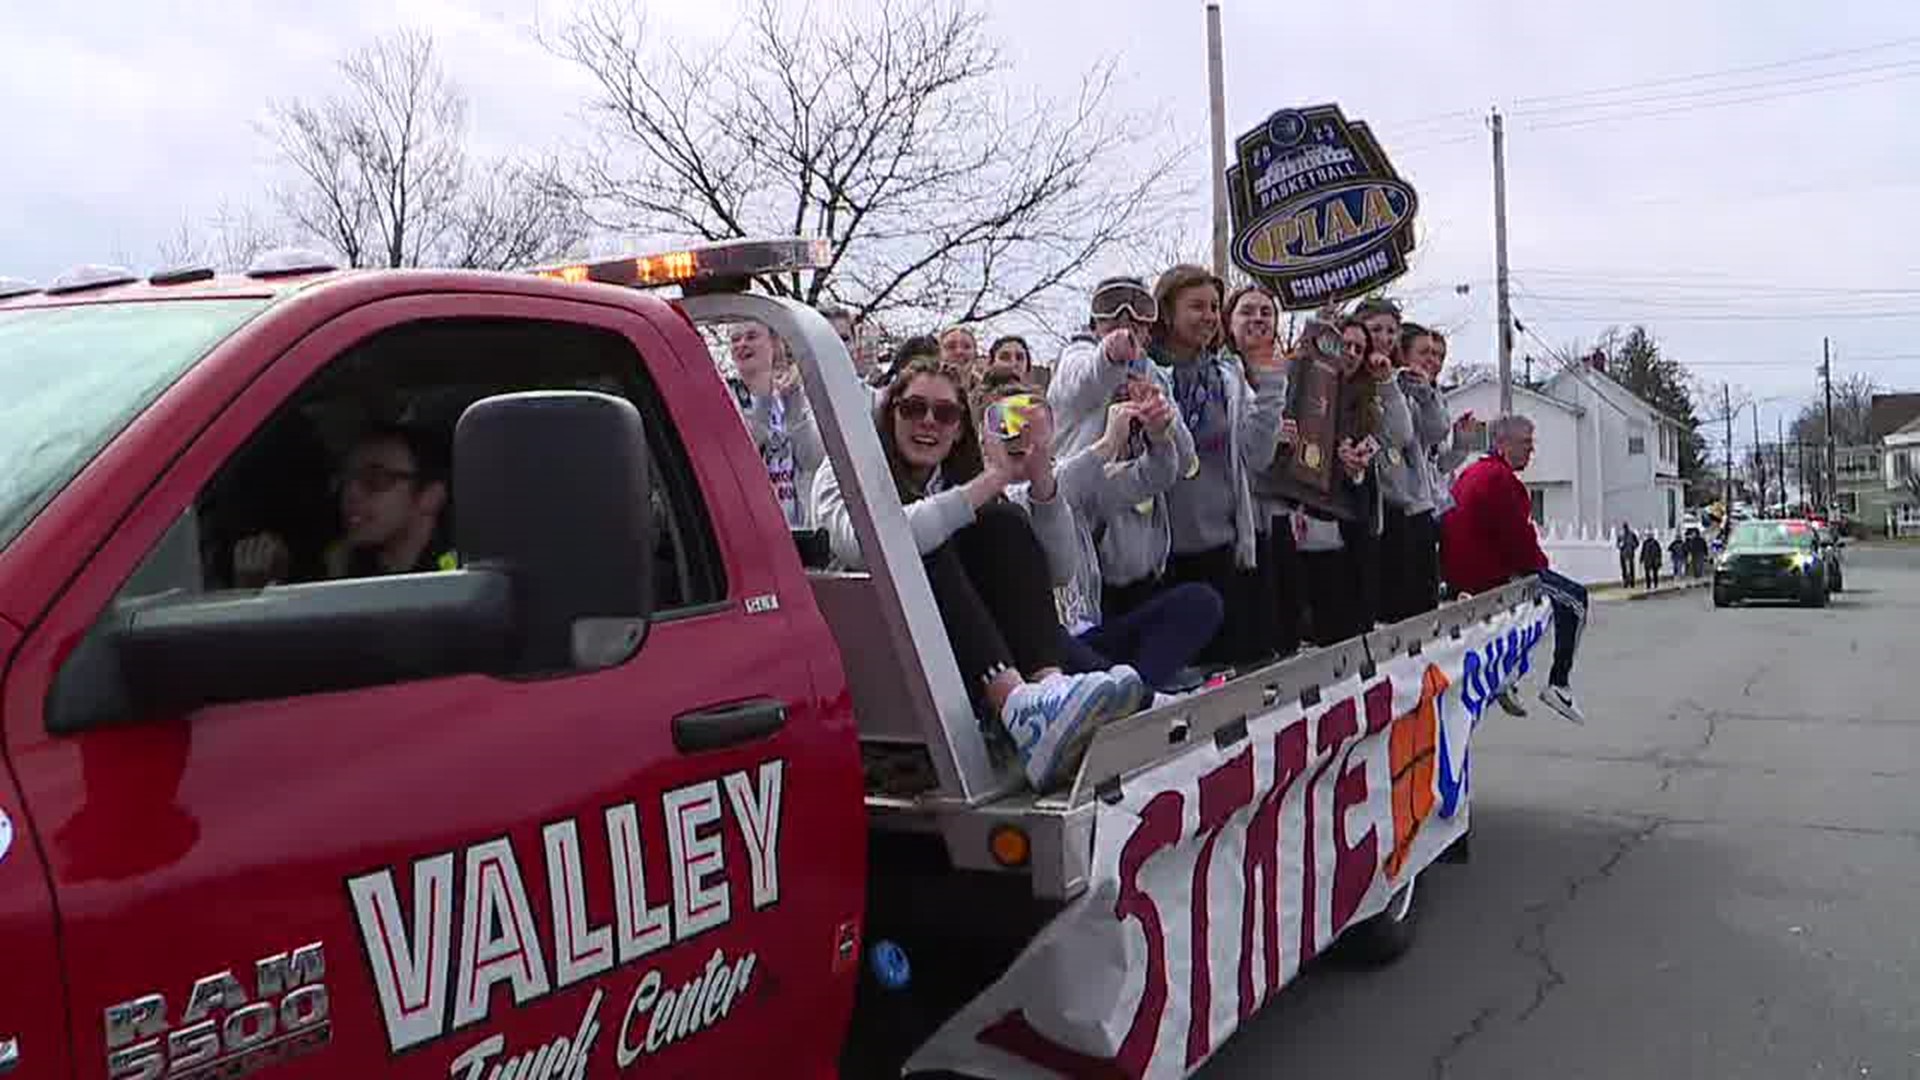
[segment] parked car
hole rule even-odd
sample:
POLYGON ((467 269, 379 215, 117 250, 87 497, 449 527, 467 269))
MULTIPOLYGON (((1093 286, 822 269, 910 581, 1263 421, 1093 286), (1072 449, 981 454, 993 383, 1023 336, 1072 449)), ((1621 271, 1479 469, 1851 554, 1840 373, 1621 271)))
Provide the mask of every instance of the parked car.
POLYGON ((1810 521, 1746 521, 1735 524, 1724 551, 1715 564, 1712 598, 1716 609, 1750 599, 1796 600, 1808 607, 1826 607, 1835 582, 1837 547, 1822 544, 1819 532, 1810 521))

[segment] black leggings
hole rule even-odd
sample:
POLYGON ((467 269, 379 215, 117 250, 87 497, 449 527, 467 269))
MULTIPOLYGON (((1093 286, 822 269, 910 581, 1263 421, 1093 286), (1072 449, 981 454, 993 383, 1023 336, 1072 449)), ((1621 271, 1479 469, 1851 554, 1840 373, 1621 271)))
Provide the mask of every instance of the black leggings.
POLYGON ((1284 658, 1297 653, 1303 636, 1303 616, 1308 603, 1308 592, 1302 553, 1297 550, 1290 515, 1281 513, 1268 522, 1269 529, 1260 536, 1259 567, 1262 585, 1260 604, 1266 618, 1262 639, 1276 656, 1284 658))
POLYGON ((1408 514, 1389 506, 1385 512, 1377 559, 1380 581, 1378 618, 1385 622, 1396 622, 1433 610, 1438 602, 1437 530, 1431 512, 1408 514))
POLYGON ((1061 636, 1047 557, 1024 513, 1010 504, 996 503, 980 508, 973 522, 923 559, 927 575, 959 669, 978 703, 988 682, 1001 670, 1010 669, 1024 675, 1063 666, 1061 636))

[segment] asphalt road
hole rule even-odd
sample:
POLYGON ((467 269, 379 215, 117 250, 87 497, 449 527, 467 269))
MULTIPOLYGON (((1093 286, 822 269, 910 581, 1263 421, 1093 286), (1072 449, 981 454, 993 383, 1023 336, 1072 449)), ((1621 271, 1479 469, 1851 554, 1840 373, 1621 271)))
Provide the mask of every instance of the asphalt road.
POLYGON ((1567 1080, 1575 1078, 1920 1077, 1920 703, 1912 688, 1920 660, 1920 549, 1849 547, 1847 589, 1826 611, 1773 606, 1713 610, 1705 590, 1597 606, 1573 680, 1589 718, 1585 728, 1565 724, 1535 700, 1525 720, 1496 715, 1475 734, 1472 863, 1437 866, 1422 878, 1420 938, 1410 955, 1379 973, 1324 966, 1312 970, 1223 1048, 1202 1074, 1208 1080, 1281 1076, 1567 1080))

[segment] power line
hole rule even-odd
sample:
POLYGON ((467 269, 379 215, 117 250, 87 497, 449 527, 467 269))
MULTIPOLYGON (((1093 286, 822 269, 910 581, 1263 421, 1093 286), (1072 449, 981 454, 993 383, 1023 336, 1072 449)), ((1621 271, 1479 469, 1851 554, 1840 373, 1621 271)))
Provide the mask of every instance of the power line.
POLYGON ((1659 86, 1704 81, 1727 76, 1788 67, 1842 57, 1885 51, 1920 42, 1920 37, 1907 37, 1865 46, 1814 53, 1786 59, 1686 75, 1631 82, 1611 87, 1513 99, 1516 106, 1611 94, 1659 86))
POLYGON ((1608 101, 1550 106, 1537 109, 1517 109, 1514 115, 1528 118, 1589 110, 1684 102, 1758 90, 1770 90, 1856 76, 1909 69, 1920 63, 1920 59, 1907 59, 1783 78, 1764 79, 1713 87, 1629 97, 1608 101))
POLYGON ((1654 290, 1721 291, 1791 295, 1880 296, 1920 296, 1920 287, 1909 288, 1798 285, 1731 279, 1714 280, 1720 272, 1704 271, 1663 274, 1618 273, 1606 271, 1585 271, 1532 267, 1525 270, 1528 278, 1546 278, 1550 285, 1578 286, 1588 283, 1650 288, 1654 290))
POLYGON ((1753 95, 1747 97, 1605 116, 1581 118, 1528 124, 1525 130, 1540 131, 1580 127, 1627 120, 1654 118, 1717 108, 1776 100, 1782 97, 1847 89, 1887 82, 1920 77, 1920 68, 1846 83, 1753 95))

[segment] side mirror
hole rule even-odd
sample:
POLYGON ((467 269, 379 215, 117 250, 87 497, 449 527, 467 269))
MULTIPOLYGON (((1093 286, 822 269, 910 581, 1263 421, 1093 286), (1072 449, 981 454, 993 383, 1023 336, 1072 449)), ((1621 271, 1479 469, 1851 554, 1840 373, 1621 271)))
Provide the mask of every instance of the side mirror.
POLYGON ((533 674, 599 668, 624 662, 641 645, 652 608, 654 537, 649 449, 639 411, 626 399, 589 391, 533 391, 489 397, 470 406, 458 421, 454 437, 456 541, 465 566, 502 572, 512 580, 519 637, 512 667, 516 673, 533 674))
POLYGON ((653 544, 647 446, 638 411, 625 399, 589 392, 535 392, 486 398, 470 407, 457 425, 454 448, 456 528, 463 569, 209 594, 175 592, 118 602, 110 607, 62 667, 47 702, 47 729, 56 734, 171 715, 208 705, 337 691, 459 674, 530 675, 598 668, 622 662, 640 646, 650 611, 653 544))

